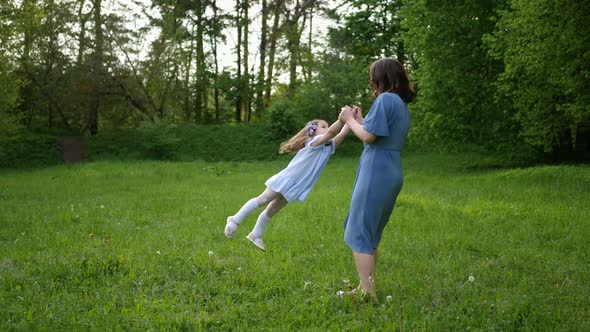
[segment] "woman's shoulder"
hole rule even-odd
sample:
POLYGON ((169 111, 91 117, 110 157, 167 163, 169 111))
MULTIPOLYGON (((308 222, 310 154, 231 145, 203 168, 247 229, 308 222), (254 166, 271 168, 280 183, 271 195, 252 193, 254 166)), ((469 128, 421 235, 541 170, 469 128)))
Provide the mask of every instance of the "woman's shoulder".
POLYGON ((400 96, 398 94, 391 92, 385 92, 378 95, 377 99, 380 99, 385 102, 396 103, 404 103, 400 96))

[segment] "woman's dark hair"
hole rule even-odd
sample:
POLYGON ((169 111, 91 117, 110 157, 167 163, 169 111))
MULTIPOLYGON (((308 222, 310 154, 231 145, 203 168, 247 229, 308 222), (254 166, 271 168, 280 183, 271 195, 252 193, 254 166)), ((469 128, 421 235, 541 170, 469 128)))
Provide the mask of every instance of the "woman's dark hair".
POLYGON ((392 92, 398 94, 405 103, 409 103, 415 100, 416 94, 405 70, 402 64, 398 60, 391 58, 385 58, 374 62, 371 66, 370 71, 370 78, 374 97, 375 97, 384 92, 392 92))

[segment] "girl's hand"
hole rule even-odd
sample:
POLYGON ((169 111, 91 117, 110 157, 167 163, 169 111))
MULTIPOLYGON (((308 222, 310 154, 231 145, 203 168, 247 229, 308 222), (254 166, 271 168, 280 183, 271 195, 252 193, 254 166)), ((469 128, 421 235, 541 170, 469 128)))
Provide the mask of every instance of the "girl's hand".
POLYGON ((347 106, 342 107, 339 116, 339 120, 345 123, 351 119, 354 119, 354 114, 353 110, 350 106, 346 105, 347 106))

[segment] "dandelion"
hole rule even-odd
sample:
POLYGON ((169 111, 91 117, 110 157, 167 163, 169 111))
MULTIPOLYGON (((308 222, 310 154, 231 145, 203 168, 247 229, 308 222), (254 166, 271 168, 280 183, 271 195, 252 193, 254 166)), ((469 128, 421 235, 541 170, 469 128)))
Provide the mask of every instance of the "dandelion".
POLYGON ((213 251, 209 251, 208 254, 210 257, 214 255, 214 252, 213 251))
POLYGON ((336 292, 336 295, 341 298, 344 296, 344 291, 340 290, 336 292))
POLYGON ((475 280, 474 276, 469 276, 468 279, 469 282, 473 282, 475 280))
POLYGON ((156 254, 159 255, 162 253, 160 251, 156 251, 156 254))
POLYGON ((389 294, 386 298, 387 302, 391 302, 392 300, 392 296, 390 295, 389 294))

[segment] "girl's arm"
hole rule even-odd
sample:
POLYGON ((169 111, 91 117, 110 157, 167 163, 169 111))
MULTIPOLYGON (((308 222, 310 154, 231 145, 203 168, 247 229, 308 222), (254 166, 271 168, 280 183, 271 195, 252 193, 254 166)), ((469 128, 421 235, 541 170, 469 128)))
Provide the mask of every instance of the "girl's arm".
POLYGON ((343 121, 337 120, 335 121, 323 135, 310 144, 310 146, 314 146, 313 147, 328 143, 331 139, 335 137, 342 129, 344 125, 343 121))
POLYGON ((355 120, 353 114, 353 110, 349 107, 345 107, 340 114, 339 119, 347 124, 356 136, 360 139, 365 143, 370 144, 374 142, 377 136, 365 130, 361 124, 355 120))
POLYGON ((338 146, 344 141, 345 137, 349 134, 350 130, 349 126, 345 124, 339 133, 338 133, 334 139, 334 143, 338 146))

